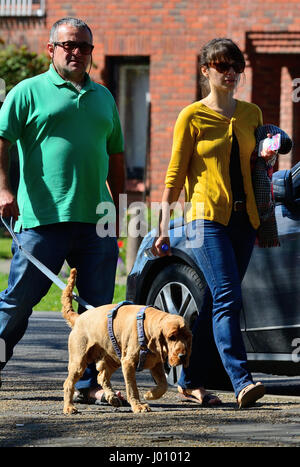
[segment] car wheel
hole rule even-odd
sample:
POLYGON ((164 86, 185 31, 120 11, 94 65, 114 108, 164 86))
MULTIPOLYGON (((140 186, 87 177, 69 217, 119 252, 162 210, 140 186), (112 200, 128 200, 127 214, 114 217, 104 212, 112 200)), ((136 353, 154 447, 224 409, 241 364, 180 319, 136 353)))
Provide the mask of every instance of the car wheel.
MULTIPOLYGON (((204 291, 206 287, 206 283, 204 277, 200 277, 190 266, 177 263, 169 265, 158 274, 153 282, 147 295, 146 304, 151 304, 156 306, 160 309, 170 313, 177 314, 183 317, 191 329, 196 318, 199 310, 202 304, 204 291)), ((181 370, 181 366, 172 368, 167 363, 165 367, 168 383, 173 386, 177 383, 181 370)))

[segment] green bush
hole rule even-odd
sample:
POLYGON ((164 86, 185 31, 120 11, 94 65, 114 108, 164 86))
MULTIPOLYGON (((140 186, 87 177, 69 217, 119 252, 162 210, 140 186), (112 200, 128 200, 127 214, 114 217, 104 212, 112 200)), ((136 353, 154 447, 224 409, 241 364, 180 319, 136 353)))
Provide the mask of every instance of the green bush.
POLYGON ((30 51, 26 45, 17 46, 14 44, 7 44, 0 38, 0 77, 5 80, 6 88, 6 92, 8 92, 17 84, 24 79, 32 77, 48 70, 50 62, 50 58, 45 53, 39 54, 30 51))

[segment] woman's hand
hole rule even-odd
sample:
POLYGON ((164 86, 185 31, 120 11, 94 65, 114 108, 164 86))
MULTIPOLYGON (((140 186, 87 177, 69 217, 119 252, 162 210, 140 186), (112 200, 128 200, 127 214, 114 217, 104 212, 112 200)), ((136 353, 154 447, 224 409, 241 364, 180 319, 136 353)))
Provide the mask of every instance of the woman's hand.
MULTIPOLYGON (((266 162, 270 161, 272 159, 276 156, 278 152, 277 150, 275 151, 268 148, 261 150, 260 156, 263 157, 266 162)), ((267 135, 268 138, 272 138, 272 136, 269 132, 267 135)))
POLYGON ((151 251, 155 257, 156 256, 162 257, 171 255, 170 240, 168 235, 169 225, 171 215, 172 211, 172 204, 177 202, 181 190, 177 188, 169 188, 165 187, 163 194, 160 213, 159 218, 158 237, 155 238, 153 244, 151 248, 151 251), (165 245, 169 248, 161 248, 165 245))
POLYGON ((165 256, 170 256, 171 254, 170 241, 169 237, 162 236, 155 238, 155 239, 151 248, 151 252, 152 252, 154 256, 164 257, 165 256), (162 248, 163 245, 167 245, 168 248, 162 248))

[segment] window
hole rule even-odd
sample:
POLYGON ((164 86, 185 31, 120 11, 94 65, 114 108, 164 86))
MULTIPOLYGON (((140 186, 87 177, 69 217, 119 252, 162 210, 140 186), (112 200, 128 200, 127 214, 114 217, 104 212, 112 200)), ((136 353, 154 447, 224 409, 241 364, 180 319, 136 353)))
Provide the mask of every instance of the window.
POLYGON ((146 163, 146 158, 149 140, 149 106, 150 102, 149 89, 149 61, 148 57, 107 57, 106 70, 108 87, 115 96, 118 106, 122 128, 124 133, 125 145, 125 155, 128 179, 134 179, 143 180, 146 163))
POLYGON ((0 17, 40 17, 45 15, 45 0, 0 0, 0 17))

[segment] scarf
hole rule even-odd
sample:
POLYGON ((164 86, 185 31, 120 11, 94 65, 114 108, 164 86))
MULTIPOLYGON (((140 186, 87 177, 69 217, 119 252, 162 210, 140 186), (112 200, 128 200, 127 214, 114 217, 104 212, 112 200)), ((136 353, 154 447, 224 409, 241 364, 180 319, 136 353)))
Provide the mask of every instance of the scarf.
POLYGON ((268 133, 273 135, 280 134, 280 147, 277 152, 280 154, 286 154, 291 150, 293 143, 290 137, 280 128, 272 124, 266 124, 258 127, 255 132, 256 142, 256 147, 251 159, 252 171, 252 179, 254 191, 258 212, 260 219, 260 226, 257 233, 258 243, 260 247, 269 247, 280 246, 275 214, 275 201, 272 188, 272 182, 273 166, 276 159, 266 162, 262 157, 258 156, 259 146, 260 141, 267 138, 268 133))
POLYGON ((275 214, 275 202, 272 190, 272 179, 273 167, 269 166, 263 158, 257 156, 254 162, 254 165, 252 173, 252 179, 255 197, 260 221, 260 225, 257 232, 258 245, 263 248, 270 247, 280 246, 280 245, 275 214))

